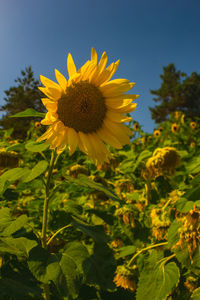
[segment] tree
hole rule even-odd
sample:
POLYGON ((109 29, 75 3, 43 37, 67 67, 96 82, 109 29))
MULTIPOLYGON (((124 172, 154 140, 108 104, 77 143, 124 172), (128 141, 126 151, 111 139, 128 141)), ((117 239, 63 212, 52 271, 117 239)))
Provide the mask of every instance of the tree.
POLYGON ((200 74, 194 72, 189 76, 179 70, 176 70, 174 64, 170 64, 163 68, 163 73, 160 77, 162 81, 161 86, 158 90, 150 90, 151 94, 157 96, 152 99, 156 102, 160 102, 160 105, 157 105, 149 108, 151 112, 153 120, 158 123, 167 120, 169 114, 175 111, 180 111, 184 113, 186 117, 194 118, 195 117, 200 117, 200 74))
POLYGON ((45 109, 41 101, 42 93, 38 90, 39 81, 34 78, 34 74, 32 70, 31 65, 24 70, 21 71, 21 77, 17 78, 15 81, 17 85, 12 87, 5 91, 6 96, 4 99, 6 103, 5 105, 1 106, 0 111, 6 112, 0 121, 0 126, 4 129, 15 128, 12 134, 14 138, 26 138, 26 133, 29 127, 30 122, 34 118, 10 118, 9 116, 13 115, 19 112, 27 109, 32 108, 40 112, 45 112, 45 109))

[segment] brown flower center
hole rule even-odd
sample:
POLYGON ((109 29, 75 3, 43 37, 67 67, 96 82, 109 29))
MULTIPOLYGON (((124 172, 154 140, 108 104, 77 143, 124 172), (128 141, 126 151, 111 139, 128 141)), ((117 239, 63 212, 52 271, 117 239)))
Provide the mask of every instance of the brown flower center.
POLYGON ((106 114, 106 110, 105 99, 99 89, 86 81, 81 81, 83 82, 76 83, 68 87, 65 94, 64 93, 58 102, 57 109, 58 118, 62 121, 65 126, 75 129, 78 132, 90 133, 95 132, 101 127, 106 114))

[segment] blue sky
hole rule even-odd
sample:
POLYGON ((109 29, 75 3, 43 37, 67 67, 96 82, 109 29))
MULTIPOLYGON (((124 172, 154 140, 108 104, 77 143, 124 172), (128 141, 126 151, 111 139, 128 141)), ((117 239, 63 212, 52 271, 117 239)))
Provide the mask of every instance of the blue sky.
POLYGON ((132 92, 140 95, 137 109, 132 115, 133 119, 140 122, 145 131, 151 132, 155 126, 147 107, 155 105, 149 90, 159 88, 161 82, 159 76, 162 72, 162 67, 174 62, 177 68, 189 74, 194 71, 199 73, 200 67, 200 0, 195 0, 90 0, 0 0, 0 64, 1 68, 0 83, 0 105, 3 105, 4 91, 14 84, 14 80, 20 75, 20 71, 31 64, 37 79, 41 74, 55 80, 54 71, 55 67, 67 76, 66 63, 67 53, 71 53, 77 66, 80 67, 90 56, 91 47, 95 47, 99 56, 106 50, 109 59, 108 63, 121 59, 119 67, 114 78, 126 78, 136 83, 132 92))

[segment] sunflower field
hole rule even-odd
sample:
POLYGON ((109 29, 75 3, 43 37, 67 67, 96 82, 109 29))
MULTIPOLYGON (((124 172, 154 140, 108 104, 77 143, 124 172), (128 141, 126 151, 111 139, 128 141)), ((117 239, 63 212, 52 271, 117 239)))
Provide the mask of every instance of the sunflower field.
POLYGON ((46 115, 32 109, 28 109, 12 117, 19 118, 34 117, 39 118, 46 117, 41 121, 32 122, 24 140, 13 140, 12 129, 6 130, 1 129, 0 154, 0 300, 69 300, 73 299, 82 300, 132 299, 141 300, 196 300, 200 299, 200 125, 199 119, 185 118, 184 114, 178 111, 170 115, 169 119, 158 126, 152 134, 144 132, 140 124, 132 120, 130 114, 137 106, 130 101, 137 99, 137 95, 124 94, 134 86, 124 79, 109 80, 116 70, 118 62, 105 69, 106 57, 104 53, 97 68, 96 63, 96 51, 92 50, 92 62, 88 62, 77 72, 71 56, 68 57, 69 84, 65 93, 66 79, 56 70, 59 87, 43 77, 41 81, 49 87, 41 88, 48 98, 42 100, 48 111, 46 115), (43 125, 50 125, 46 132, 43 125), (85 114, 89 115, 90 119, 85 119, 85 114), (95 104, 91 106, 92 98, 95 104))

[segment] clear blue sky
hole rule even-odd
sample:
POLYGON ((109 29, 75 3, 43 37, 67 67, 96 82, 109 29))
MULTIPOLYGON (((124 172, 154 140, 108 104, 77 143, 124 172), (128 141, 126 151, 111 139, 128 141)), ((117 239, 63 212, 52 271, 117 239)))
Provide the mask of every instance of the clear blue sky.
POLYGON ((75 62, 79 68, 90 56, 91 47, 95 47, 100 57, 103 50, 107 52, 109 59, 108 63, 121 59, 115 78, 125 78, 137 83, 132 91, 140 96, 137 109, 132 115, 134 119, 142 124, 145 131, 152 132, 154 125, 148 107, 155 105, 149 90, 159 88, 161 82, 159 76, 162 72, 162 67, 174 61, 177 68, 189 74, 193 71, 200 72, 200 0, 194 0, 91 0, 0 0, 0 67, 1 71, 0 80, 0 105, 3 105, 4 91, 14 84, 14 80, 20 75, 20 71, 31 64, 37 79, 41 74, 55 80, 54 69, 56 68, 66 75, 66 60, 68 52, 72 53, 75 62))

